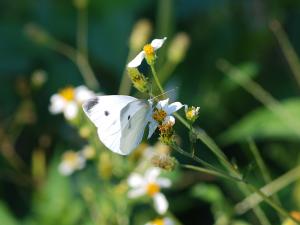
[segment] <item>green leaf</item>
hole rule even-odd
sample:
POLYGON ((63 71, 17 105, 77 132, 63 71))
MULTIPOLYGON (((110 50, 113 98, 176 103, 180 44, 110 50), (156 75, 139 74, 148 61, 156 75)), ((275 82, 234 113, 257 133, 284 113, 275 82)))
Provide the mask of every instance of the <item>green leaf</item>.
MULTIPOLYGON (((250 137, 254 139, 259 139, 272 138, 294 140, 299 140, 299 137, 294 130, 289 127, 283 119, 279 117, 268 109, 263 106, 247 115, 234 125, 231 127, 220 136, 219 139, 223 144, 228 144, 245 140, 250 137)), ((300 122, 300 98, 287 99, 289 100, 282 101, 281 105, 282 109, 286 110, 293 118, 295 126, 299 126, 300 122)))
POLYGON ((15 219, 12 214, 11 214, 9 210, 3 202, 0 202, 0 224, 11 225, 15 225, 19 224, 15 219))
POLYGON ((82 214, 84 209, 84 205, 76 195, 75 196, 74 189, 70 182, 70 177, 65 177, 58 173, 58 164, 57 160, 53 160, 49 170, 49 173, 47 181, 40 191, 35 197, 33 209, 36 216, 35 221, 39 222, 39 224, 50 225, 57 223, 63 225, 68 225, 77 224, 82 218, 82 214))
POLYGON ((219 202, 223 202, 223 195, 220 189, 215 185, 206 184, 202 183, 204 184, 199 184, 193 187, 193 188, 191 191, 192 196, 193 196, 200 199, 210 203, 213 204, 219 202))

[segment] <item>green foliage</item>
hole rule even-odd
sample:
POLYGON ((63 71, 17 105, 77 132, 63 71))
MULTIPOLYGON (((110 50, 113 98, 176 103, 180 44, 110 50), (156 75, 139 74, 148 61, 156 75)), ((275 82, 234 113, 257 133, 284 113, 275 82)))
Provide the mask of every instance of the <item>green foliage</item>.
POLYGON ((0 202, 0 224, 11 225, 16 225, 20 224, 18 222, 11 213, 9 209, 7 207, 4 202, 0 202))
MULTIPOLYGON (((262 107, 251 112, 231 127, 220 136, 220 141, 225 144, 228 144, 241 141, 245 141, 249 138, 253 138, 258 140, 262 140, 267 138, 280 139, 291 140, 296 141, 299 137, 295 131, 282 119, 280 118, 268 109, 264 107, 262 107)), ((300 98, 294 98, 282 101, 281 106, 285 110, 292 116, 293 123, 298 128, 300 124, 299 116, 300 110, 300 98)))

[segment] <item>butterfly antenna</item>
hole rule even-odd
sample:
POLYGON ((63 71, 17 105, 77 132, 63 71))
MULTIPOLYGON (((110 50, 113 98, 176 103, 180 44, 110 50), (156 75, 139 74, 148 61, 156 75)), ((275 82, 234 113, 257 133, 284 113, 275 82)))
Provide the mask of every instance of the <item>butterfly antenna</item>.
POLYGON ((167 91, 165 91, 165 92, 155 96, 151 96, 151 100, 154 99, 156 99, 167 94, 168 93, 175 91, 175 90, 179 88, 177 87, 171 89, 167 91))

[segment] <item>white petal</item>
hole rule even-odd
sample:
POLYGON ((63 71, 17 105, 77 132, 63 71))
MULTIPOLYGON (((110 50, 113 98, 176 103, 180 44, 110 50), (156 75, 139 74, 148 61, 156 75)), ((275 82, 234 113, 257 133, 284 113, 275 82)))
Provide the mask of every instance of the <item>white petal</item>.
POLYGON ((55 94, 51 96, 50 101, 49 111, 53 114, 57 114, 62 112, 66 104, 67 103, 63 97, 57 94, 55 94))
POLYGON ((166 111, 168 115, 169 115, 177 111, 184 106, 183 105, 183 104, 179 102, 175 102, 173 103, 172 103, 169 105, 168 106, 165 111, 166 111))
POLYGON ((127 67, 132 68, 138 67, 142 62, 145 57, 145 55, 144 51, 141 51, 133 60, 128 63, 127 67))
POLYGON ((164 225, 175 225, 174 221, 169 218, 170 217, 166 217, 162 220, 164 221, 164 225))
POLYGON ((147 139, 148 137, 148 139, 152 136, 156 129, 158 125, 157 121, 156 121, 153 119, 152 119, 149 124, 149 131, 147 139))
POLYGON ((148 169, 147 170, 145 173, 145 179, 149 182, 156 182, 157 177, 160 175, 161 171, 159 168, 155 167, 152 167, 148 169))
POLYGON ((66 119, 70 120, 74 119, 77 115, 78 109, 78 105, 74 102, 69 102, 66 106, 64 110, 64 115, 66 119))
POLYGON ((163 124, 170 123, 173 125, 175 124, 175 118, 172 116, 166 116, 164 119, 163 124))
POLYGON ((184 106, 185 110, 185 114, 188 110, 188 105, 185 104, 184 106))
POLYGON ((159 185, 159 186, 163 188, 167 188, 171 187, 171 183, 172 184, 170 179, 166 178, 157 178, 157 181, 156 181, 159 185))
POLYGON ((156 39, 152 40, 151 45, 154 49, 155 50, 156 50, 162 47, 163 44, 167 38, 165 37, 162 39, 156 39))
POLYGON ((80 86, 75 89, 75 98, 77 102, 82 103, 87 100, 95 96, 95 94, 85 86, 83 85, 80 86))
POLYGON ((142 196, 146 194, 146 189, 144 188, 135 188, 137 189, 133 189, 129 191, 128 192, 128 197, 131 198, 136 198, 142 196))
POLYGON ((131 186, 133 188, 141 187, 145 182, 143 177, 140 174, 136 173, 132 173, 128 179, 127 181, 129 186, 131 186))
POLYGON ((168 105, 169 98, 167 98, 167 99, 159 101, 156 106, 157 109, 163 109, 164 110, 168 105))
POLYGON ((58 169, 61 174, 65 176, 71 175, 74 171, 74 168, 69 165, 68 163, 62 162, 61 164, 60 162, 58 169))
POLYGON ((157 193, 153 198, 154 198, 154 207, 159 214, 163 214, 166 213, 167 210, 169 205, 167 200, 165 196, 161 193, 157 193))

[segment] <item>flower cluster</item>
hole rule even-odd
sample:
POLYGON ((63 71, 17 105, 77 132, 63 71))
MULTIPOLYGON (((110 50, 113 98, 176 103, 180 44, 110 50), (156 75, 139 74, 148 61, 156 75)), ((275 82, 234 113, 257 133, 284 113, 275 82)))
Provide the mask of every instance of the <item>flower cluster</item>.
POLYGON ((160 192, 161 188, 167 188, 171 186, 171 181, 167 178, 165 178, 159 177, 161 172, 162 171, 158 168, 152 167, 148 169, 147 169, 143 176, 142 174, 136 173, 132 173, 128 179, 128 185, 129 185, 131 189, 128 193, 128 197, 131 198, 135 198, 143 196, 148 196, 152 198, 154 202, 154 207, 156 211, 160 214, 165 214, 168 209, 169 204, 164 194, 160 192))
POLYGON ((167 144, 173 141, 173 133, 174 135, 173 127, 175 123, 175 118, 171 115, 174 113, 184 106, 179 102, 176 102, 169 104, 169 99, 165 99, 158 102, 152 113, 152 117, 150 120, 149 129, 149 133, 148 138, 152 136, 152 135, 158 126, 160 133, 160 139, 162 142, 167 144))
POLYGON ((51 96, 50 101, 49 111, 53 114, 58 114, 63 113, 66 119, 70 120, 74 119, 77 115, 82 103, 87 100, 95 96, 95 93, 90 90, 86 87, 82 85, 75 88, 74 88, 70 86, 65 88, 61 90, 57 93, 51 96))

